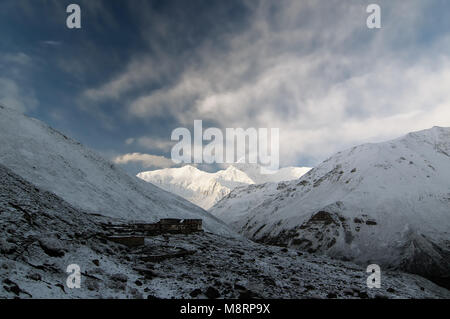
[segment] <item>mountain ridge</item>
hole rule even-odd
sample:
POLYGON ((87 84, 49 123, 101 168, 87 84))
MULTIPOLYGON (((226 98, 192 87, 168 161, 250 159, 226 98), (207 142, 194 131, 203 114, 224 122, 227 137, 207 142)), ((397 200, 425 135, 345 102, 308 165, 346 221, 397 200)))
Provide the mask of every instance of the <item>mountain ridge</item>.
POLYGON ((179 197, 127 174, 122 170, 93 151, 85 147, 80 143, 68 137, 38 120, 26 116, 14 110, 4 107, 0 111, 0 136, 2 136, 2 147, 0 151, 0 164, 4 165, 23 178, 37 186, 53 193, 74 206, 86 211, 111 217, 148 222, 154 222, 166 217, 183 218, 200 218, 204 220, 204 226, 206 230, 222 234, 235 235, 225 224, 202 209, 179 197))
POLYGON ((327 254, 334 257, 361 263, 373 262, 431 277, 439 277, 448 284, 450 265, 450 128, 434 127, 430 129, 411 133, 387 142, 362 144, 337 153, 330 157, 296 181, 280 183, 275 187, 237 189, 215 205, 210 212, 229 223, 238 231, 250 238, 261 242, 291 246, 307 251, 327 254), (246 207, 244 203, 250 196, 258 199, 253 207, 246 207))

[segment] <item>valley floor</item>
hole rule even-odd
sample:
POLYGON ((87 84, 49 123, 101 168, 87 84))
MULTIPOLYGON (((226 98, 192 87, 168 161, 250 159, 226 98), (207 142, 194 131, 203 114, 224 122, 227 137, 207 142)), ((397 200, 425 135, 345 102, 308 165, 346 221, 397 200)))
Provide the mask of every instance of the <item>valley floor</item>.
POLYGON ((366 285, 367 274, 362 267, 349 263, 332 260, 323 257, 305 254, 300 256, 297 251, 226 238, 208 233, 164 235, 147 238, 145 247, 130 248, 109 242, 93 240, 77 247, 60 257, 44 254, 34 247, 37 259, 29 249, 25 256, 0 256, 0 278, 3 288, 0 292, 0 297, 49 298, 450 298, 450 292, 418 276, 397 272, 382 272, 382 287, 378 289, 368 289, 366 285), (68 289, 65 284, 67 276, 65 269, 69 263, 79 263, 82 273, 81 289, 68 289), (182 248, 194 254, 158 261, 145 261, 145 256, 164 254, 182 248))

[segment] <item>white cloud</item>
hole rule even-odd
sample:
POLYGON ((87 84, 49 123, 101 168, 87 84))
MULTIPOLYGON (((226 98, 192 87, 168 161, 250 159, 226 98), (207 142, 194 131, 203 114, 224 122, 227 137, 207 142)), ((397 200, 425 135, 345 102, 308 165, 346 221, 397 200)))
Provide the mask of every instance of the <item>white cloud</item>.
POLYGON ((19 52, 15 53, 11 53, 3 54, 0 56, 0 60, 4 63, 12 63, 24 66, 30 64, 32 60, 30 56, 22 52, 19 52))
POLYGON ((170 159, 163 157, 165 156, 160 156, 148 154, 136 153, 130 153, 115 157, 113 160, 114 163, 118 164, 139 163, 142 167, 147 168, 168 168, 176 165, 170 159))
MULTIPOLYGON (((211 42, 204 43, 190 53, 198 58, 195 63, 186 66, 174 80, 163 84, 160 88, 135 97, 126 107, 129 114, 141 119, 170 114, 183 125, 192 125, 194 119, 210 120, 222 127, 280 127, 282 165, 289 165, 304 156, 321 159, 342 148, 366 141, 376 141, 395 137, 410 131, 427 128, 435 125, 450 126, 450 91, 448 87, 450 76, 449 37, 432 39, 425 46, 417 41, 417 34, 425 21, 420 17, 428 3, 421 1, 396 2, 381 1, 383 26, 381 30, 370 30, 365 27, 367 3, 334 1, 325 2, 292 0, 279 2, 248 2, 252 14, 248 26, 240 32, 223 35, 219 49, 211 42)), ((162 73, 149 71, 157 67, 149 57, 140 57, 132 60, 124 72, 101 87, 87 91, 85 95, 93 99, 122 98, 137 85, 141 87, 158 80, 162 73)))
POLYGON ((155 150, 167 152, 168 151, 172 148, 175 143, 175 142, 170 140, 170 135, 166 138, 161 138, 149 136, 140 136, 142 137, 134 138, 129 138, 125 140, 125 144, 127 145, 131 145, 135 144, 150 150, 155 150))
POLYGON ((48 40, 40 42, 45 45, 52 46, 59 46, 63 43, 60 41, 51 40, 48 40))
POLYGON ((18 84, 14 81, 9 79, 0 77, 0 104, 13 109, 17 110, 21 112, 32 109, 37 106, 38 103, 36 99, 32 94, 21 89, 18 84))
POLYGON ((129 91, 137 89, 149 84, 161 81, 162 75, 169 69, 170 65, 160 60, 155 61, 152 57, 139 57, 132 59, 123 72, 116 76, 112 80, 97 88, 86 89, 83 93, 83 97, 94 101, 116 99, 129 92, 129 91))
POLYGON ((136 140, 139 145, 148 149, 164 151, 169 151, 175 143, 174 141, 169 140, 169 135, 167 139, 166 139, 151 137, 141 137, 136 140))

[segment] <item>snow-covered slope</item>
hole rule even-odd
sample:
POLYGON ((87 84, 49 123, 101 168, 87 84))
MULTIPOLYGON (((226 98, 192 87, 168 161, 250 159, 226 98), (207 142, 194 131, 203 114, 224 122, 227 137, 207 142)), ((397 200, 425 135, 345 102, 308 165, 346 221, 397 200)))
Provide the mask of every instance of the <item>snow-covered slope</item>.
POLYGON ((209 209, 221 199, 237 187, 245 186, 273 181, 279 182, 280 181, 297 179, 309 170, 309 168, 297 167, 291 167, 283 168, 273 174, 266 175, 260 174, 260 168, 255 165, 236 164, 230 165, 227 169, 212 173, 202 171, 190 165, 187 165, 180 168, 172 168, 143 172, 139 173, 137 176, 146 181, 154 184, 168 191, 176 194, 205 209, 209 209))
MULTIPOLYGON (((308 167, 284 167, 280 169, 269 174, 261 174, 261 168, 259 165, 244 163, 235 163, 234 166, 240 170, 244 172, 253 180, 254 184, 273 183, 294 180, 299 178, 308 172, 312 168, 308 167)), ((267 169, 265 172, 269 172, 267 169)))
POLYGON ((29 183, 0 164, 0 291, 0 298, 129 298, 225 298, 229 299, 262 297, 271 298, 450 298, 450 292, 418 276, 396 272, 384 273, 382 289, 367 289, 365 268, 348 262, 332 261, 323 256, 302 255, 293 250, 261 245, 236 238, 229 238, 209 233, 199 233, 182 235, 168 234, 146 238, 144 247, 127 247, 104 239, 112 229, 106 225, 119 222, 112 218, 87 214, 76 209, 60 198, 29 183), (78 263, 82 272, 80 289, 68 289, 66 285, 68 264, 78 263), (149 263, 146 257, 156 254, 169 254, 184 248, 192 253, 180 258, 170 258, 149 263))
POLYGON ((232 223, 234 227, 247 236, 260 241, 297 247, 312 252, 321 252, 336 257, 364 263, 372 262, 396 267, 433 278, 448 280, 450 272, 450 128, 435 127, 428 130, 412 133, 392 141, 375 144, 364 144, 336 154, 297 180, 276 185, 266 184, 260 188, 252 187, 236 189, 209 210, 224 221, 232 223))
POLYGON ((39 121, 25 116, 8 108, 0 107, 0 136, 1 140, 0 155, 0 164, 4 165, 23 178, 39 187, 55 194, 74 206, 90 212, 112 217, 116 217, 153 222, 165 217, 184 218, 202 218, 206 230, 222 234, 233 234, 226 225, 202 209, 183 199, 137 178, 128 175, 123 171, 79 143, 65 136, 39 121))
POLYGON ((279 183, 274 183, 256 184, 237 187, 226 196, 214 205, 209 211, 215 216, 224 221, 234 229, 240 233, 244 224, 248 217, 249 212, 256 207, 279 192, 279 185, 285 185, 284 181, 279 183))

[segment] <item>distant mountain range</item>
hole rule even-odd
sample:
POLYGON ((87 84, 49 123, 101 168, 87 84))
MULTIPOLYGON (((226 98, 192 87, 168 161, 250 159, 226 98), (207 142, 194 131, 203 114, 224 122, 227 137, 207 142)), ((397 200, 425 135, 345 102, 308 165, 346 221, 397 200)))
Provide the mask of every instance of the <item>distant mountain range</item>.
POLYGON ((230 165, 227 169, 212 173, 203 171, 191 165, 187 165, 180 168, 172 168, 143 172, 139 173, 137 176, 145 181, 152 183, 164 189, 180 196, 205 209, 209 209, 235 188, 256 184, 294 180, 306 173, 311 168, 301 167, 289 167, 283 168, 272 174, 261 174, 259 166, 250 164, 239 164, 230 165))

